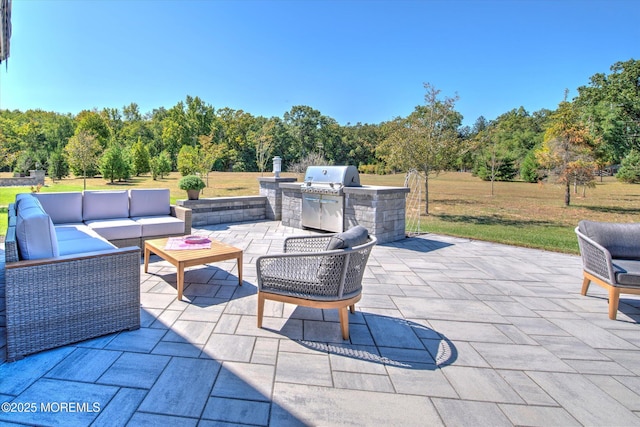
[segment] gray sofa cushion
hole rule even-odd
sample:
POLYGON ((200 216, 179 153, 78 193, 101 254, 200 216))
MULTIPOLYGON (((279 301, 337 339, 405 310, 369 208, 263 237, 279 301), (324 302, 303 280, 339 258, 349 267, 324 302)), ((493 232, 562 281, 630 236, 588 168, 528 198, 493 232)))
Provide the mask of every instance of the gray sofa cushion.
POLYGON ((78 192, 60 192, 58 193, 34 193, 34 195, 40 202, 47 213, 51 217, 53 224, 77 223, 82 222, 83 218, 82 213, 82 193, 78 192))
POLYGON ((55 257, 59 255, 59 250, 55 228, 49 216, 35 197, 30 195, 19 198, 16 223, 16 237, 21 259, 29 260, 55 257))
POLYGON ((129 218, 129 196, 126 190, 120 191, 84 191, 83 198, 83 221, 119 218, 129 218))
POLYGON ((105 240, 101 236, 86 225, 82 223, 78 224, 67 224, 59 225, 55 226, 57 237, 59 243, 63 241, 89 237, 93 237, 105 240))
POLYGON ((185 226, 183 221, 177 218, 167 215, 162 216, 134 217, 130 218, 142 227, 141 236, 145 237, 178 234, 184 234, 184 228, 185 226))
POLYGON ((115 249, 116 247, 87 226, 83 224, 67 224, 56 226, 56 230, 60 255, 78 255, 89 252, 108 250, 115 249))
POLYGON ((107 219, 101 220, 85 221, 85 224, 102 237, 108 240, 113 240, 137 238, 141 237, 142 233, 142 226, 129 218, 117 218, 115 219, 107 219))
POLYGON ((327 246, 327 250, 342 249, 358 246, 367 243, 368 237, 368 230, 364 227, 360 225, 357 225, 344 232, 334 235, 329 242, 327 246))
POLYGON ((579 222, 579 230, 584 234, 604 247, 608 250, 614 259, 623 259, 640 260, 640 223, 612 223, 583 220, 579 222))
POLYGON ((85 234, 84 236, 77 236, 77 238, 61 241, 59 243, 60 255, 77 255, 89 252, 111 250, 117 247, 102 239, 85 234))
POLYGON ((158 216, 170 214, 170 193, 169 189, 131 189, 129 192, 129 216, 132 217, 158 216))

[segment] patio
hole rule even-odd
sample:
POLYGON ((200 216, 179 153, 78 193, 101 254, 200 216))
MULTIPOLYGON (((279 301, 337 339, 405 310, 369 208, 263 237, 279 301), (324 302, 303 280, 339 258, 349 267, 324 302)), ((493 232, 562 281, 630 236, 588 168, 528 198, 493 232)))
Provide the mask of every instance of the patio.
MULTIPOLYGON (((193 231, 244 249, 244 285, 238 288, 235 260, 191 268, 185 275, 185 301, 176 301, 175 267, 155 256, 141 280, 142 328, 35 354, 16 362, 0 364, 0 401, 17 403, 0 411, 0 422, 46 425, 256 425, 495 425, 640 425, 640 298, 622 295, 617 321, 608 320, 606 294, 593 284, 587 297, 579 295, 582 279, 580 257, 436 235, 424 235, 374 247, 365 272, 363 297, 354 316, 350 314, 351 342, 342 341, 337 313, 266 302, 264 329, 256 329, 256 256, 280 251, 284 237, 309 232, 282 226, 278 220, 208 226, 193 231)), ((4 268, 0 266, 0 294, 3 298, 4 268)), ((0 331, 0 347, 5 345, 4 326, 0 331)), ((0 327, 4 325, 4 313, 0 313, 0 327)))

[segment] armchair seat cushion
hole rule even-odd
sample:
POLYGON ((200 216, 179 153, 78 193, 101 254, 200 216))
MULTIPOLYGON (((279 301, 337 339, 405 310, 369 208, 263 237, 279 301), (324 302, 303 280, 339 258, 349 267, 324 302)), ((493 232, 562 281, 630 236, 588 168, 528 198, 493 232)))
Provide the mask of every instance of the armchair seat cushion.
POLYGON ((337 297, 334 290, 327 293, 327 285, 320 280, 312 280, 301 282, 289 279, 279 278, 271 278, 263 276, 263 287, 261 291, 278 295, 289 296, 308 300, 329 301, 336 301, 350 298, 359 294, 360 290, 348 294, 346 293, 341 297, 337 297))
POLYGON ((138 238, 142 236, 142 225, 137 223, 129 218, 116 218, 112 219, 85 221, 85 222, 89 227, 107 240, 112 240, 138 238))
POLYGON ((624 286, 631 287, 636 287, 640 288, 640 261, 634 260, 623 260, 613 259, 613 265, 617 283, 624 286))

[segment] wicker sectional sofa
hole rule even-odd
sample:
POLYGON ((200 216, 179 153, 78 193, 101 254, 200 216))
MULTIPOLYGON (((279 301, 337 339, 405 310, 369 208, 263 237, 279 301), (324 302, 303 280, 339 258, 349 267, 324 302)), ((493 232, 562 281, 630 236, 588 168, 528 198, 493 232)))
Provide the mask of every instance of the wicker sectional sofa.
POLYGON ((7 335, 6 360, 15 360, 36 352, 124 330, 140 328, 140 248, 145 239, 187 234, 191 232, 191 210, 170 206, 168 189, 134 189, 127 191, 90 191, 70 193, 51 193, 19 194, 8 210, 9 221, 5 242, 5 271, 6 331, 7 335))

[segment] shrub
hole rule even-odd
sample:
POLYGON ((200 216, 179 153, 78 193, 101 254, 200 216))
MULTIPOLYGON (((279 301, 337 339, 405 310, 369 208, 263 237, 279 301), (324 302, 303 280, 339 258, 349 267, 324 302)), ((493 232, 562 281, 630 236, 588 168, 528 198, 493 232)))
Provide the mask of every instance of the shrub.
POLYGON ((180 179, 178 185, 180 189, 185 190, 202 190, 206 185, 204 181, 199 177, 195 175, 187 175, 180 179))

